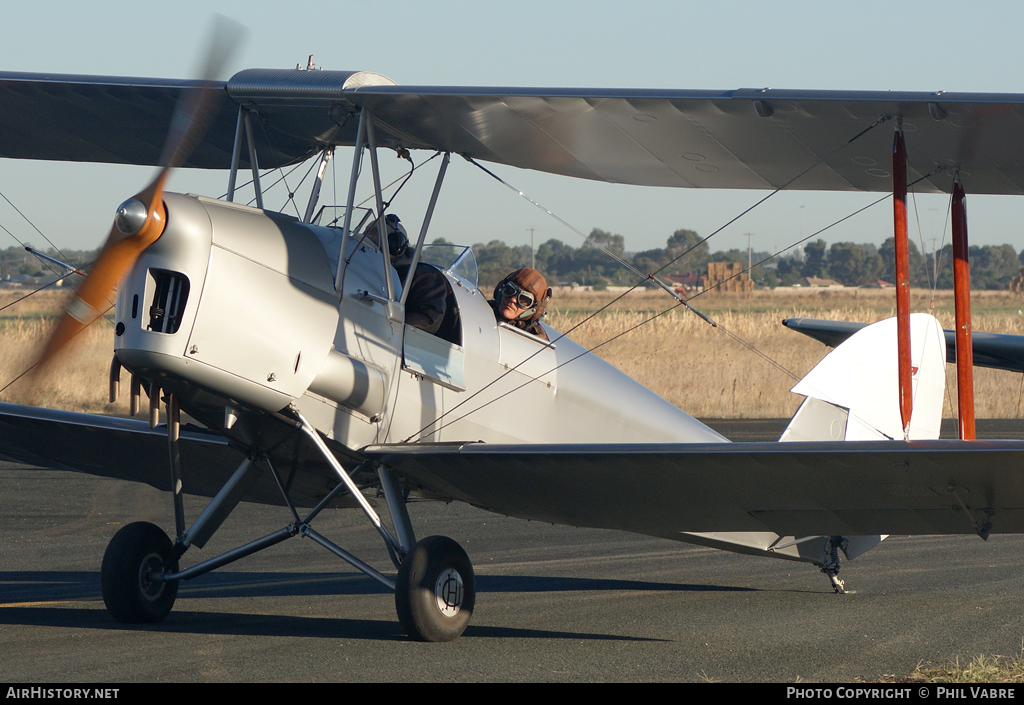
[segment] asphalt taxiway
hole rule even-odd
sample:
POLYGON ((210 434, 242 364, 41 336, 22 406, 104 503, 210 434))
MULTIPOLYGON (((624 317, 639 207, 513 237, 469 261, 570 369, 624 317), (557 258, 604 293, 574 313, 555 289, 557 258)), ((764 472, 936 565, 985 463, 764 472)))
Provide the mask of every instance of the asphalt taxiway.
MULTIPOLYGON (((397 623, 391 593, 307 540, 295 539, 182 585, 172 613, 159 625, 130 628, 112 621, 100 598, 99 565, 107 542, 120 526, 140 519, 173 528, 169 497, 147 486, 5 463, 0 464, 0 649, 4 682, 43 683, 434 681, 827 681, 876 680, 885 673, 906 674, 921 662, 967 661, 978 655, 1012 655, 1021 653, 1024 627, 1019 607, 1024 586, 1024 536, 893 537, 855 561, 844 563, 841 575, 855 594, 833 595, 826 578, 806 564, 761 559, 615 532, 544 525, 505 518, 462 505, 418 504, 410 509, 418 537, 444 533, 461 543, 475 563, 478 589, 476 613, 462 639, 444 645, 409 642, 397 623)), ((242 505, 205 549, 187 553, 183 566, 282 527, 291 517, 281 508, 242 505)), ((336 511, 321 517, 316 530, 373 564, 392 572, 380 540, 357 511, 336 511)), ((770 422, 740 422, 721 430, 737 440, 760 440, 776 432, 770 422)), ((1004 422, 988 435, 1019 437, 1020 422, 1004 422)), ((191 519, 203 504, 189 500, 185 510, 191 519)))

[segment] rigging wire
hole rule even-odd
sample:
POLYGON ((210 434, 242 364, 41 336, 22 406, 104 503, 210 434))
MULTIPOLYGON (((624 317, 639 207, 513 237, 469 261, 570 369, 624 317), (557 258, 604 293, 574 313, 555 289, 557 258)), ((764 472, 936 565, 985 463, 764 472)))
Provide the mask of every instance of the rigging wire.
MULTIPOLYGON (((414 172, 419 168, 425 165, 441 154, 441 152, 437 152, 429 158, 425 160, 420 164, 416 165, 406 150, 405 155, 398 155, 410 162, 411 167, 409 173, 398 177, 388 184, 380 189, 382 193, 390 188, 396 183, 402 179, 402 182, 388 200, 383 202, 383 209, 381 213, 377 215, 373 222, 375 224, 381 219, 401 190, 411 178, 414 172)), ((373 224, 369 227, 365 228, 360 239, 352 249, 352 253, 346 261, 346 267, 351 262, 351 258, 355 255, 357 249, 365 240, 368 233, 373 227, 373 224)), ((362 201, 353 205, 353 210, 361 207, 369 201, 375 198, 375 194, 371 194, 362 201)), ((336 217, 333 222, 337 221, 336 217)))
MULTIPOLYGON (((284 176, 283 175, 281 181, 285 181, 285 185, 289 192, 286 200, 286 204, 290 202, 295 210, 297 217, 301 220, 302 217, 295 199, 296 193, 302 186, 317 165, 320 157, 319 153, 313 158, 307 160, 309 167, 296 186, 294 190, 289 188, 284 176)), ((283 206, 280 211, 283 212, 284 208, 283 206)))
MULTIPOLYGON (((0 192, 0 196, 53 248, 57 252, 66 260, 70 262, 70 260, 43 232, 19 209, 8 199, 6 195, 0 192)), ((8 230, 6 227, 2 228, 24 247, 25 245, 8 230)), ((57 274, 56 270, 50 270, 57 274)))
MULTIPOLYGON (((431 433, 436 433, 445 427, 462 419, 509 394, 527 384, 553 372, 559 368, 600 347, 684 305, 684 301, 676 304, 642 321, 620 333, 547 371, 536 377, 531 377, 525 383, 474 409, 449 422, 435 428, 431 433)), ((819 230, 751 266, 745 272, 797 246, 810 239, 890 198, 892 194, 887 194, 819 230)), ((799 381, 801 377, 723 326, 720 322, 715 327, 767 363, 795 381, 799 381)), ((621 295, 550 342, 556 342, 581 326, 620 298, 621 295)), ((478 393, 495 383, 505 375, 519 367, 537 354, 536 353, 512 368, 477 392, 478 393)), ((428 425, 402 442, 407 443, 415 436, 420 435, 448 413, 447 411, 428 425)), ((689 297, 688 301, 712 290, 743 273, 741 272, 704 291, 689 297)), ((449 410, 453 411, 476 395, 476 393, 449 410)), ((921 179, 928 178, 939 170, 938 169, 921 179)))
MULTIPOLYGON (((824 156, 819 158, 805 169, 745 209, 704 238, 650 274, 644 275, 603 246, 584 236, 588 241, 645 280, 653 281, 669 293, 673 293, 662 283, 656 279, 657 275, 715 236, 769 199, 787 188, 815 168, 830 159, 836 154, 878 126, 894 117, 890 115, 883 115, 870 125, 824 156)), ((582 236, 581 232, 523 193, 472 159, 464 156, 467 160, 534 205, 582 236)), ((675 297, 681 303, 682 299, 675 297)))
MULTIPOLYGON (((279 175, 276 180, 267 186, 260 189, 264 195, 276 186, 284 181, 286 189, 288 186, 286 181, 286 177, 300 168, 305 162, 301 162, 292 166, 291 170, 286 174, 281 167, 268 168, 264 173, 264 177, 278 171, 279 175)), ((253 205, 257 200, 255 194, 246 204, 247 206, 254 207, 253 205)), ((255 182, 251 179, 239 188, 243 188, 255 182)), ((290 194, 288 199, 285 200, 286 205, 294 194, 290 194)), ((297 206, 293 203, 293 207, 297 210, 297 206)))
MULTIPOLYGON (((805 237, 742 270, 738 273, 725 279, 717 284, 689 297, 687 301, 691 300, 711 291, 731 280, 745 273, 749 273, 754 268, 777 257, 826 231, 890 198, 893 194, 886 194, 881 197, 805 237)), ((945 167, 939 166, 931 172, 908 184, 908 188, 943 171, 945 167)))
MULTIPOLYGON (((647 281, 653 282, 676 299, 677 305, 666 310, 671 310, 680 306, 684 306, 714 327, 721 327, 718 323, 712 320, 696 309, 691 306, 683 299, 657 278, 656 275, 685 256, 694 249, 704 243, 777 193, 790 185, 814 168, 829 159, 841 150, 894 116, 888 115, 883 115, 870 125, 849 139, 844 143, 808 167, 774 191, 768 194, 675 258, 664 265, 654 272, 648 275, 644 275, 630 265, 625 265, 640 276, 641 280, 613 299, 587 316, 581 321, 556 337, 551 343, 553 344, 588 322, 612 305, 620 300, 647 281)), ((448 410, 444 412, 430 423, 403 440, 403 443, 407 443, 417 436, 422 437, 423 432, 442 418, 453 412, 506 376, 517 369, 540 353, 544 348, 537 351, 484 386, 448 410)), ((465 159, 534 205, 547 213, 573 231, 583 236, 581 232, 510 184, 472 159, 463 155, 465 159)), ((590 238, 584 235, 585 239, 621 263, 620 259, 606 248, 595 242, 590 238)), ((792 372, 786 370, 772 360, 770 364, 777 365, 789 375, 793 376, 792 372)), ((861 209, 857 213, 885 199, 883 198, 861 209)), ((727 331, 728 334, 740 340, 735 334, 727 331)), ((438 431, 446 425, 437 427, 434 432, 438 431)), ((743 343, 753 350, 753 346, 743 343)), ((465 414, 458 419, 462 419, 469 414, 465 414)), ((790 249, 786 248, 779 253, 790 249)), ((810 238, 805 238, 802 242, 810 238)), ((843 218, 839 222, 847 218, 843 218)))
MULTIPOLYGON (((652 321, 682 306, 682 304, 678 302, 668 308, 640 322, 557 365, 539 376, 535 377, 527 375, 527 379, 521 384, 486 402, 454 419, 433 428, 432 434, 437 433, 444 428, 469 416, 517 391, 527 385, 536 381, 542 376, 553 373, 560 368, 574 361, 652 321)), ((428 426, 401 442, 408 443, 413 436, 422 435, 424 430, 433 426, 445 416, 447 412, 434 419, 428 426)), ((516 367, 510 369, 489 384, 485 388, 490 386, 524 363, 520 363, 516 367)), ((457 407, 453 407, 452 411, 476 396, 483 388, 462 402, 457 407)), ((525 361, 532 359, 533 355, 525 361)), ((562 334, 558 339, 566 335, 562 334)))
MULTIPOLYGON (((283 181, 289 195, 286 203, 291 202, 292 206, 296 210, 296 215, 301 221, 301 214, 296 203, 294 201, 294 190, 289 187, 286 179, 287 175, 285 174, 275 149, 270 150, 276 164, 276 168, 281 174, 279 181, 274 183, 279 183, 283 181)), ((263 120, 259 120, 259 125, 267 144, 272 146, 272 142, 268 134, 263 120)), ((300 162, 289 174, 295 171, 301 164, 300 162)), ((274 186, 272 185, 263 191, 265 191, 274 186)))
POLYGON ((947 203, 947 208, 944 221, 942 237, 940 240, 940 246, 937 252, 933 254, 933 259, 934 275, 937 289, 937 281, 938 273, 943 270, 945 257, 944 253, 945 241, 951 220, 952 195, 951 193, 947 203))
MULTIPOLYGON (((54 280, 23 296, 8 303, 0 308, 0 312, 36 294, 41 292, 54 285, 61 280, 54 280)), ((70 273, 64 276, 70 276, 70 273)))
MULTIPOLYGON (((953 403, 951 395, 951 385, 946 383, 945 388, 947 399, 950 409, 950 413, 953 419, 959 421, 959 405, 953 403)), ((952 189, 947 204, 946 221, 944 224, 942 239, 940 243, 943 247, 938 251, 942 252, 945 246, 944 245, 947 229, 951 220, 951 211, 953 200, 952 189)), ((936 280, 941 267, 936 263, 935 268, 935 276, 936 280)))
MULTIPOLYGON (((8 228, 0 224, 0 228, 14 239, 24 249, 30 252, 32 252, 31 248, 14 235, 8 228)), ((42 260, 42 264, 54 274, 59 276, 59 272, 53 267, 52 263, 46 261, 41 258, 37 258, 42 260)))
MULTIPOLYGON (((1 388, 0 393, 2 393, 11 386, 39 365, 42 360, 38 360, 1 388)), ((52 282, 0 308, 1 311, 29 297, 42 291, 56 282, 52 282)), ((115 304, 110 304, 93 322, 100 320, 107 320, 106 315, 110 310, 114 308, 115 304)), ((72 335, 71 340, 75 337, 91 326, 91 324, 81 328, 72 335)), ((60 279, 62 279, 74 273, 70 272, 60 279)))

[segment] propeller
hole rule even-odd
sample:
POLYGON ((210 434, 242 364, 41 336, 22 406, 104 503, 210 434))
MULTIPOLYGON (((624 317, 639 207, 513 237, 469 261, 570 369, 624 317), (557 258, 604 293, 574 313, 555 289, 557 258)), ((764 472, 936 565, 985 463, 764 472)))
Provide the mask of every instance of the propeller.
POLYGON ((117 283, 127 274, 143 251, 162 235, 167 219, 162 197, 165 184, 170 171, 186 161, 207 129, 222 95, 212 88, 212 82, 223 70, 228 60, 240 43, 244 32, 243 26, 217 15, 206 43, 206 48, 196 82, 184 91, 175 108, 159 163, 161 167, 153 182, 118 208, 113 225, 97 260, 58 324, 37 362, 37 371, 43 367, 79 332, 98 318, 111 304, 117 283))

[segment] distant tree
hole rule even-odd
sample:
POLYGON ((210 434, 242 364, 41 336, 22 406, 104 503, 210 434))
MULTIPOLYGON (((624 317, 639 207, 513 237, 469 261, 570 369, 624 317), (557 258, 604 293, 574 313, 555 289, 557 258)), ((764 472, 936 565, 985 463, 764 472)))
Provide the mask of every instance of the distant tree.
POLYGON ((529 245, 523 245, 516 247, 510 247, 500 240, 494 240, 486 244, 478 244, 471 246, 477 260, 480 286, 483 291, 487 292, 505 276, 509 273, 523 267, 529 266, 531 262, 530 249, 529 245))
POLYGON ((591 232, 589 238, 584 244, 584 246, 601 246, 612 252, 620 256, 624 254, 624 239, 622 235, 614 234, 595 228, 591 232))
POLYGON ((1006 289, 1011 278, 1017 275, 1019 268, 1017 253, 1011 245, 1005 244, 998 246, 969 247, 969 256, 971 272, 972 288, 981 289, 1006 289))
MULTIPOLYGON (((1003 289, 1007 287, 1012 277, 1018 274, 1020 261, 1012 245, 1005 244, 1000 246, 970 246, 968 252, 968 259, 970 267, 970 287, 975 290, 988 289, 1003 289)), ((953 288, 953 253, 951 245, 946 245, 939 254, 937 288, 948 289, 953 288)))
POLYGON ((710 256, 710 251, 707 242, 701 242, 702 239, 696 231, 685 229, 676 230, 668 239, 665 254, 666 262, 673 262, 665 271, 666 274, 705 270, 710 256))
POLYGON ((823 239, 819 239, 807 244, 804 249, 805 257, 804 263, 801 272, 801 276, 806 277, 812 277, 827 278, 828 274, 826 262, 826 243, 823 239))
POLYGON ((879 254, 870 252, 864 246, 846 242, 833 244, 829 250, 828 263, 828 270, 831 278, 847 286, 861 286, 877 282, 882 272, 883 260, 879 254))
POLYGON ((784 286, 792 286, 799 283, 801 276, 802 263, 794 258, 785 258, 778 261, 776 269, 776 274, 779 279, 779 285, 784 286))
MULTIPOLYGON (((931 287, 931 274, 928 260, 921 254, 913 240, 908 240, 908 259, 911 287, 931 287)), ((879 278, 891 283, 895 284, 895 238, 887 238, 877 250, 882 260, 882 272, 879 278)))

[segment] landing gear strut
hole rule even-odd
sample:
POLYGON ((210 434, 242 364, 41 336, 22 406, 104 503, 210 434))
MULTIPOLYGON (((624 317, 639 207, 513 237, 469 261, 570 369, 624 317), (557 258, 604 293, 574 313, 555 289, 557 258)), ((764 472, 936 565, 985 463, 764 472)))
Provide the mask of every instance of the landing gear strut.
POLYGON ((269 456, 252 454, 243 461, 189 528, 186 530, 178 464, 176 403, 172 399, 168 405, 172 487, 176 490, 175 516, 178 538, 174 544, 158 526, 140 521, 121 528, 108 545, 101 570, 102 594, 108 610, 121 623, 156 623, 167 617, 174 603, 180 580, 188 580, 299 535, 310 538, 395 593, 396 612, 403 627, 412 639, 423 641, 450 641, 461 635, 470 621, 475 601, 475 583, 472 565, 465 551, 453 540, 435 535, 416 543, 400 484, 388 468, 379 465, 376 470, 398 538, 393 537, 353 479, 372 471, 368 461, 348 473, 325 445, 318 432, 294 409, 294 426, 307 434, 340 480, 304 517, 300 516, 269 456), (265 469, 271 473, 294 520, 279 530, 181 571, 177 560, 193 545, 202 548, 265 469), (340 494, 348 490, 381 536, 399 572, 395 582, 315 531, 309 523, 340 494))

